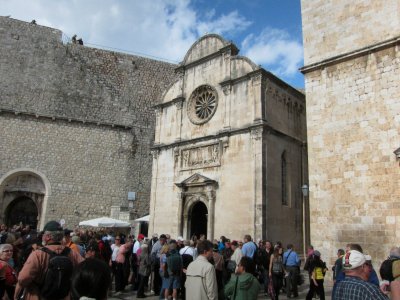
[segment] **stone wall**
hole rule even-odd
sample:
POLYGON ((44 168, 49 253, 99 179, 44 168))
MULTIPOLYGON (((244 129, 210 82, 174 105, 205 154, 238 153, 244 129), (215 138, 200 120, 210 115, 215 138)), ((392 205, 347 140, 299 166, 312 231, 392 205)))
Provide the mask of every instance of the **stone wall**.
POLYGON ((400 89, 397 83, 400 73, 400 53, 393 48, 380 51, 356 59, 309 73, 306 78, 307 96, 307 112, 309 141, 311 204, 311 223, 312 241, 317 247, 321 247, 333 257, 338 248, 343 248, 347 243, 354 242, 360 243, 372 257, 382 259, 386 257, 391 246, 396 245, 400 231, 400 224, 398 199, 400 195, 398 184, 400 179, 398 165, 393 151, 399 147, 400 119, 398 113, 400 109, 400 89))
POLYGON ((329 58, 325 61, 317 61, 315 65, 307 65, 302 69, 306 76, 307 119, 310 185, 311 243, 318 249, 322 250, 323 256, 333 262, 338 248, 344 248, 347 243, 359 243, 372 258, 377 267, 387 256, 391 247, 398 244, 400 225, 398 199, 400 195, 398 185, 400 179, 398 165, 393 151, 399 147, 400 112, 400 90, 398 83, 400 72, 400 53, 395 41, 386 40, 399 34, 398 1, 343 1, 336 6, 337 1, 323 1, 317 2, 303 1, 303 24, 306 63, 329 58), (329 3, 331 9, 328 15, 323 13, 318 4, 329 3), (323 39, 325 32, 335 32, 340 33, 328 39, 323 39), (336 19, 342 15, 343 20, 336 19))
POLYGON ((46 175, 52 187, 52 193, 49 198, 46 219, 64 216, 68 223, 72 224, 83 218, 110 214, 110 205, 127 206, 127 191, 135 191, 137 196, 132 217, 148 214, 149 205, 152 161, 150 147, 154 139, 154 113, 152 106, 160 101, 162 92, 175 80, 174 65, 137 56, 101 50, 62 41, 62 34, 59 30, 6 18, 0 16, 0 117, 2 137, 0 160, 0 178, 15 169, 28 167, 39 171, 46 175), (81 211, 79 216, 73 214, 77 205, 81 211))
POLYGON ((169 85, 173 77, 175 65, 136 56, 87 47, 72 43, 62 44, 62 33, 58 30, 15 20, 8 18, 0 17, 0 82, 2 91, 0 101, 1 108, 47 115, 126 125, 135 125, 135 127, 152 127, 154 122, 154 113, 151 107, 160 101, 161 94, 169 85))
POLYGON ((301 1, 303 26, 304 64, 309 65, 348 52, 354 51, 398 36, 400 31, 400 3, 396 0, 358 0, 354 1, 340 0, 323 0, 305 1, 301 1))

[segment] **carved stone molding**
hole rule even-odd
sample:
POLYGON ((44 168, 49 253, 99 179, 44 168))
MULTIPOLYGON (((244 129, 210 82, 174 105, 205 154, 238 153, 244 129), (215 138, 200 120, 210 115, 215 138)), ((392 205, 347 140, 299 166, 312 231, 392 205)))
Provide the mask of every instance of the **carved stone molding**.
POLYGON ((162 107, 156 107, 155 109, 155 113, 156 117, 160 117, 162 113, 162 107))
POLYGON ((201 168, 210 167, 220 166, 221 152, 221 143, 217 142, 212 144, 182 149, 181 148, 180 155, 180 164, 181 170, 189 170, 201 168))
POLYGON ((221 138, 221 143, 224 149, 228 147, 229 145, 229 136, 225 136, 221 138))
POLYGON ((232 85, 228 84, 229 85, 225 85, 222 87, 224 95, 226 95, 226 96, 230 94, 231 93, 232 85))
POLYGON ((252 139, 256 140, 260 140, 262 137, 263 131, 263 127, 259 127, 251 129, 251 135, 252 139))
POLYGON ((174 104, 178 110, 182 109, 183 105, 184 99, 183 97, 180 97, 174 100, 173 101, 174 104))
POLYGON ((153 159, 158 159, 160 152, 160 150, 158 149, 153 149, 152 148, 151 153, 153 157, 153 159))
POLYGON ((251 78, 252 83, 253 87, 255 85, 260 85, 262 80, 262 75, 261 73, 258 73, 254 74, 251 78))

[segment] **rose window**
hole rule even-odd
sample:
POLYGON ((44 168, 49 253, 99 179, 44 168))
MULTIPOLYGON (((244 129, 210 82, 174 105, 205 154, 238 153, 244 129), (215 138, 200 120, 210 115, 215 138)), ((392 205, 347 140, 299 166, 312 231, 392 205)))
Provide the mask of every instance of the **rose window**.
POLYGON ((217 94, 215 90, 210 86, 204 85, 197 88, 192 94, 189 100, 188 105, 188 115, 191 122, 198 125, 205 123, 211 119, 215 112, 217 108, 218 103, 217 94))

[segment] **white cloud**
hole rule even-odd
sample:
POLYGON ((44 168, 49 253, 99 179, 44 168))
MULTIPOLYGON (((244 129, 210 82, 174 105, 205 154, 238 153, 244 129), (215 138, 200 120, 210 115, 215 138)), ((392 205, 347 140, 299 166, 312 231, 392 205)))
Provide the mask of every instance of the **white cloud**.
POLYGON ((222 33, 240 31, 247 27, 250 23, 236 11, 221 15, 217 15, 215 11, 209 12, 201 17, 191 5, 190 0, 136 1, 112 0, 114 1, 100 0, 71 1, 67 0, 15 0, 11 1, 5 0, 0 0, 0 15, 10 15, 14 18, 27 21, 36 20, 38 24, 56 28, 62 30, 67 36, 71 37, 75 34, 83 38, 85 44, 104 46, 171 60, 177 62, 183 59, 186 52, 197 39, 206 32, 222 33))
MULTIPOLYGON (((242 36, 250 29, 254 31, 260 24, 251 22, 242 15, 238 7, 221 11, 214 9, 208 9, 198 6, 199 2, 194 0, 157 0, 151 1, 97 0, 0 0, 0 15, 10 15, 14 18, 30 22, 34 18, 38 24, 59 29, 67 36, 71 38, 74 34, 82 38, 86 45, 113 49, 120 52, 125 51, 155 58, 168 60, 176 63, 181 61, 190 47, 198 38, 206 33, 216 33, 237 40, 240 45, 242 36)), ((298 69, 302 64, 303 52, 301 43, 282 30, 266 28, 259 35, 251 34, 246 37, 241 44, 241 53, 285 80, 289 81, 298 75, 298 69)))
POLYGON ((228 14, 224 14, 217 19, 213 20, 212 17, 215 17, 215 12, 207 16, 210 18, 206 18, 205 21, 199 23, 198 29, 200 35, 206 33, 215 33, 223 35, 225 33, 233 31, 239 32, 245 29, 252 24, 247 20, 236 11, 233 11, 228 14))
POLYGON ((277 29, 265 28, 260 35, 256 36, 253 33, 245 38, 242 43, 242 52, 257 64, 265 65, 268 70, 282 77, 292 77, 299 73, 298 68, 302 66, 303 58, 303 48, 301 43, 290 37, 290 36, 286 31, 277 29))

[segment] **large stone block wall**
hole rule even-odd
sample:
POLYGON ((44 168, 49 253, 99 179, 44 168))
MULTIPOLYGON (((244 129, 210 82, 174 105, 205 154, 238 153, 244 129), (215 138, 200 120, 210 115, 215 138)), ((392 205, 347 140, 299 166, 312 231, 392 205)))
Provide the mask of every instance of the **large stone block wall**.
POLYGON ((0 17, 0 87, 2 91, 0 101, 1 108, 50 115, 118 124, 148 127, 154 126, 154 113, 152 107, 160 101, 161 94, 170 84, 174 78, 174 69, 176 65, 136 56, 97 49, 70 43, 63 44, 61 31, 55 29, 19 21, 8 18, 0 17))
POLYGON ((0 131, 2 138, 0 160, 0 176, 19 168, 37 168, 47 177, 54 188, 48 202, 46 219, 64 214, 67 221, 73 223, 79 219, 73 212, 78 202, 84 216, 110 215, 110 205, 127 206, 127 191, 135 191, 137 196, 133 212, 134 218, 148 213, 150 195, 152 159, 150 149, 154 139, 155 114, 152 107, 160 101, 162 93, 175 79, 175 65, 142 57, 97 49, 70 43, 59 30, 0 16, 0 121, 2 125, 0 131))
POLYGON ((400 208, 399 203, 400 191, 398 185, 400 179, 399 166, 393 151, 399 147, 400 117, 400 89, 398 82, 400 75, 400 53, 397 46, 389 48, 306 73, 306 87, 309 157, 311 221, 311 242, 333 261, 337 249, 342 248, 348 243, 360 243, 367 253, 371 255, 377 264, 388 255, 390 247, 397 245, 400 234, 400 208))
POLYGON ((349 52, 387 40, 398 36, 400 32, 400 2, 397 0, 357 0, 353 1, 341 0, 315 0, 311 1, 301 0, 303 27, 304 61, 306 66, 344 53, 349 52))
MULTIPOLYGON (((50 184, 51 193, 48 200, 46 220, 65 218, 67 226, 75 226, 78 222, 88 218, 109 215, 111 205, 127 206, 127 193, 130 186, 136 185, 140 178, 139 171, 135 177, 128 177, 132 152, 133 135, 127 130, 116 129, 63 122, 5 115, 0 117, 0 128, 2 128, 2 141, 0 145, 1 158, 0 165, 0 178, 7 172, 22 168, 28 168, 45 174, 50 184)), ((140 201, 140 211, 148 211, 148 201, 140 201)))

